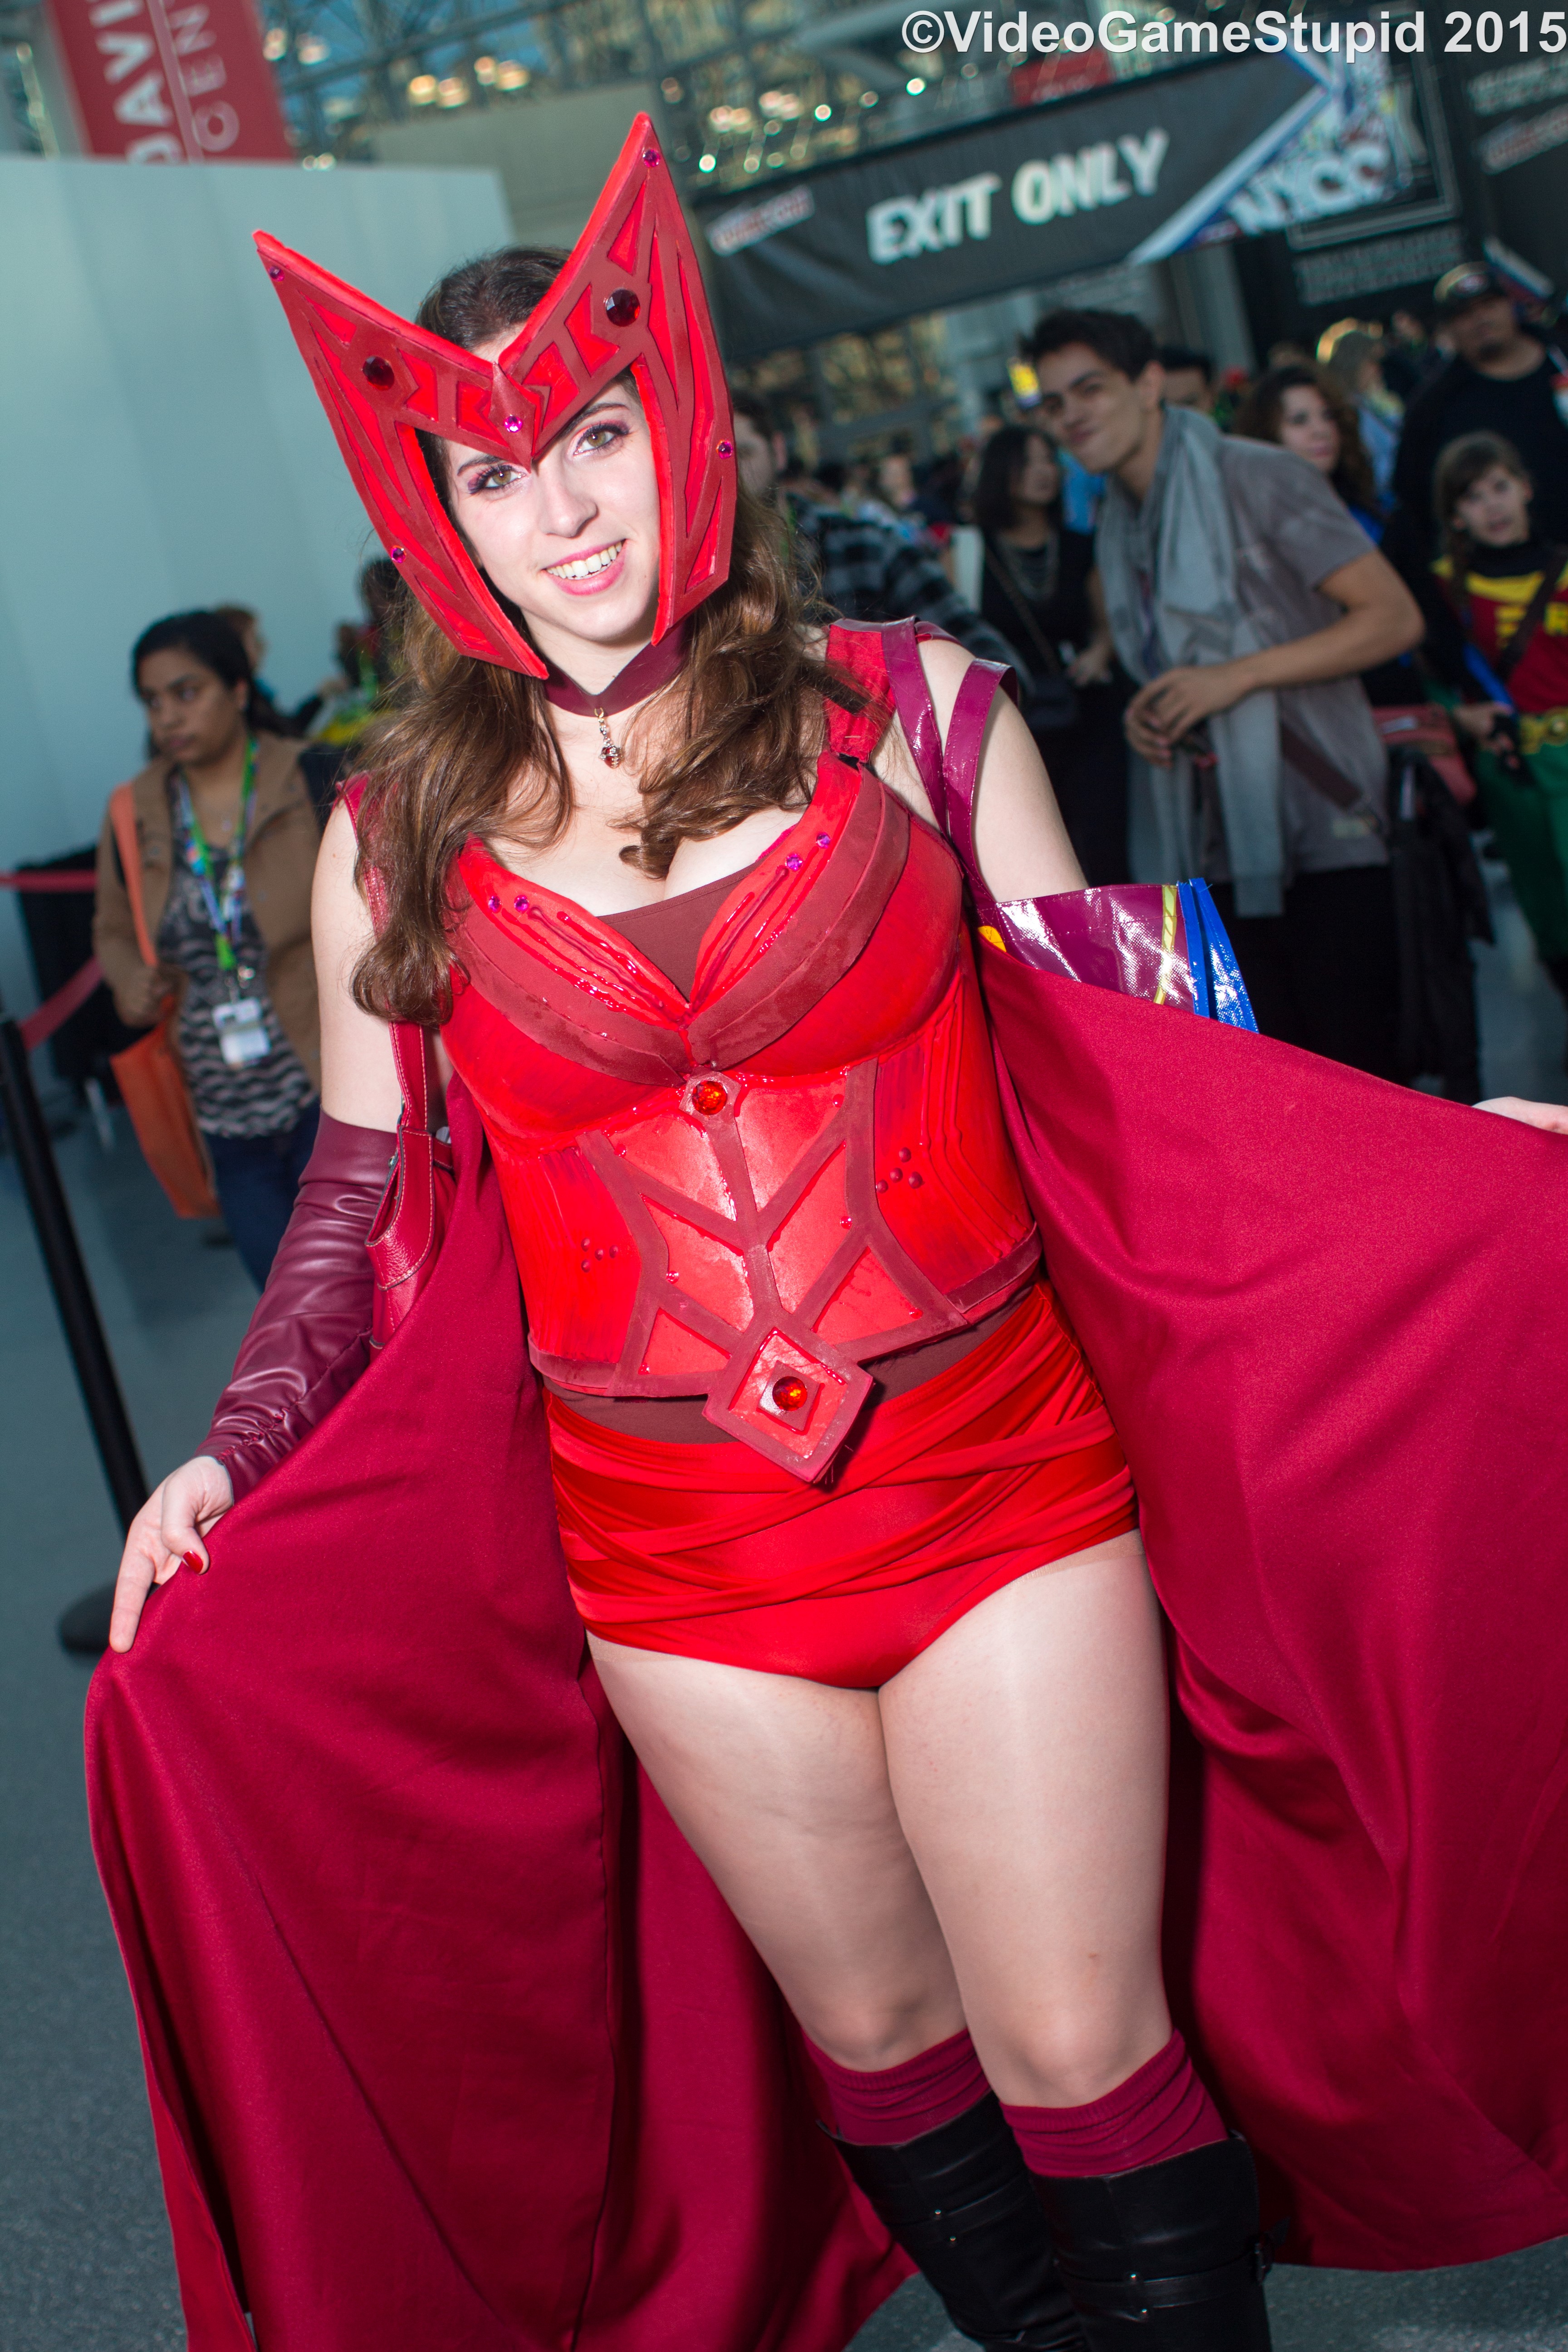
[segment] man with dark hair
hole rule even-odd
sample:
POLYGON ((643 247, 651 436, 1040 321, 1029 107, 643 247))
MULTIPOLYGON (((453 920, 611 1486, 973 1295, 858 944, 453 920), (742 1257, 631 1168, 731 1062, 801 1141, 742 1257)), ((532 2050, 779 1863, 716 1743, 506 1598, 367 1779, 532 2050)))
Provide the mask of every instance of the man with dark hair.
POLYGON ((1161 344, 1157 355, 1165 375, 1165 406, 1188 408, 1204 415, 1212 415, 1216 395, 1214 362, 1209 353, 1179 344, 1161 344))
POLYGON ((1029 345, 1038 372, 1040 361, 1079 345, 1092 349, 1106 364, 1131 380, 1140 378, 1150 366, 1159 362, 1159 351, 1154 337, 1142 320, 1133 315, 1068 309, 1047 312, 1037 321, 1029 345))
POLYGON ((1112 314, 1073 312, 1047 317, 1032 339, 1045 424, 1085 469, 1110 477, 1097 530, 1097 558, 1116 651, 1141 688, 1126 712, 1132 759, 1132 864, 1140 879, 1174 881, 1200 873, 1215 887, 1262 1028, 1379 1075, 1395 1076, 1397 971, 1384 828, 1386 760, 1358 674, 1417 643, 1423 628, 1415 603, 1321 476, 1302 459, 1269 445, 1224 437, 1206 416, 1165 406, 1163 370, 1142 322, 1112 314))
POLYGON ((1433 294, 1438 324, 1453 351, 1448 364, 1417 391, 1406 412, 1393 478, 1394 494, 1401 510, 1401 543, 1411 543, 1423 558, 1434 551, 1432 502, 1436 464, 1442 449, 1452 440, 1483 430, 1498 435, 1517 448, 1536 484, 1535 526, 1549 541, 1568 542, 1568 354, 1518 320, 1510 289, 1492 268, 1466 263, 1439 278, 1433 294))
POLYGON ((849 620, 886 622, 912 616, 940 625, 978 657, 1011 666, 1026 680, 1027 668, 1011 646, 958 593, 933 556, 893 525, 847 514, 834 504, 825 486, 802 479, 786 487, 787 444, 767 403, 753 394, 732 394, 737 458, 742 483, 754 496, 778 508, 787 521, 793 548, 814 596, 849 620))

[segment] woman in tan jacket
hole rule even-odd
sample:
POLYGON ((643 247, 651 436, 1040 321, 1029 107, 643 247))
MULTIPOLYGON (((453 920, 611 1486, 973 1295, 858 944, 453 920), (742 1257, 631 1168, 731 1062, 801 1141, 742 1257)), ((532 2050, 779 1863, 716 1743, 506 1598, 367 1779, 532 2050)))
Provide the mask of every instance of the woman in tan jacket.
POLYGON ((195 612, 165 618, 142 634, 132 654, 132 684, 147 712, 153 758, 131 783, 139 858, 140 926, 110 817, 106 817, 99 849, 94 942, 121 1018, 133 1025, 150 1025, 171 993, 178 995, 176 1042, 221 1205, 247 1269, 263 1286, 313 1141, 319 1111, 320 1039, 309 914, 319 830, 292 745, 256 727, 250 664, 235 630, 213 613, 195 612))

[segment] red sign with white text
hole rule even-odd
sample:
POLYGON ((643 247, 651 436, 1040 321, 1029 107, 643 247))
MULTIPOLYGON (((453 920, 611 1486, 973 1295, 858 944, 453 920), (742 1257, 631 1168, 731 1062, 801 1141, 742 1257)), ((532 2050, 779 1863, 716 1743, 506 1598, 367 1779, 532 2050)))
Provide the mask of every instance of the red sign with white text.
POLYGON ((50 0, 50 16, 59 54, 71 86, 86 152, 151 163, 294 159, 272 72, 262 53, 259 28, 251 0, 50 0))

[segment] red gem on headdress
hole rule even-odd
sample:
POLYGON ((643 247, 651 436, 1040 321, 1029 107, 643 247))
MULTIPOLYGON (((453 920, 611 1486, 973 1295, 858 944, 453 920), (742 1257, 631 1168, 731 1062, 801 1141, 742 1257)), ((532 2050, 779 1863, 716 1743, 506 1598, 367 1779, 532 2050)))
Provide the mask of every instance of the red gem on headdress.
POLYGON ((728 1098, 726 1089, 719 1080, 710 1079, 700 1082, 693 1087, 690 1099, 693 1107, 702 1116, 710 1116, 721 1112, 726 1106, 728 1098))
POLYGON ((806 1402, 808 1392, 805 1381, 797 1376, 788 1375, 780 1378, 773 1383, 771 1393, 773 1403, 782 1412, 798 1412, 806 1402))
POLYGON ((630 289, 619 288, 605 299, 604 309, 606 316, 614 326, 624 328, 635 324, 641 307, 638 296, 630 289))
POLYGON ((737 493, 727 391, 695 249, 668 176, 640 168, 662 162, 649 119, 638 116, 577 247, 521 332, 494 364, 397 317, 266 236, 257 239, 358 489, 380 537, 406 550, 408 584, 461 653, 536 677, 545 665, 505 613, 445 510, 420 443, 436 437, 531 465, 580 411, 629 370, 650 427, 659 492, 661 555, 655 641, 727 579, 737 493), (636 304, 628 326, 609 305, 636 304), (619 331, 613 340, 597 328, 601 315, 619 331))

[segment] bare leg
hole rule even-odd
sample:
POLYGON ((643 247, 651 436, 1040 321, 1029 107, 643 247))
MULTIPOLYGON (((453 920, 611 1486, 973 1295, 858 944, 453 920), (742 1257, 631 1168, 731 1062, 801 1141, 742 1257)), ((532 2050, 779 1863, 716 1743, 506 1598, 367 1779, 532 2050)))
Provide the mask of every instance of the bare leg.
POLYGON ((1158 1954, 1166 1805, 1166 1696, 1160 1619, 1138 1538, 1131 1535, 1008 1585, 968 1614, 879 1694, 894 1800, 954 1963, 967 2021, 987 2076, 1005 2102, 1069 2107, 1101 2096, 1159 2051, 1171 2035, 1158 1954))
POLYGON ((876 1696, 590 1640, 610 1704, 659 1792, 773 1975, 807 2034, 843 2064, 868 2071, 896 2064, 960 2031, 964 2020, 942 1932, 895 1813, 876 1696))
POLYGON ((1137 1537, 1127 1537, 1018 1580, 974 1609, 879 1694, 853 1692, 593 1641, 608 1698, 650 1775, 813 2039, 844 2064, 868 2070, 893 2064, 969 2024, 993 2085, 1013 2103, 1068 2105, 1094 2098, 1123 2079, 1169 2039, 1157 1950, 1164 1832, 1166 1718, 1160 1622, 1137 1537))

